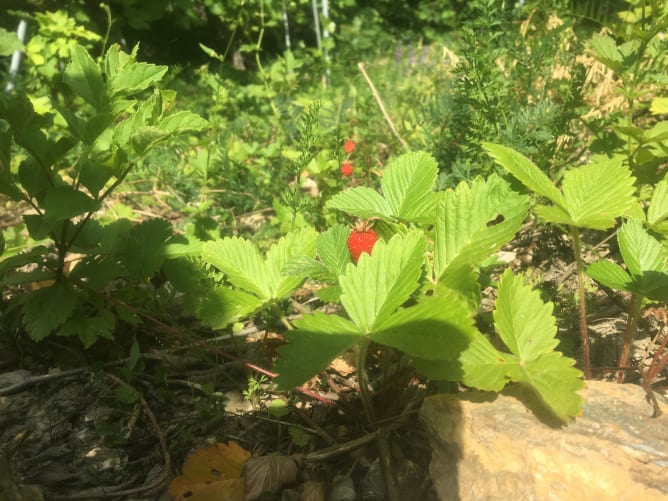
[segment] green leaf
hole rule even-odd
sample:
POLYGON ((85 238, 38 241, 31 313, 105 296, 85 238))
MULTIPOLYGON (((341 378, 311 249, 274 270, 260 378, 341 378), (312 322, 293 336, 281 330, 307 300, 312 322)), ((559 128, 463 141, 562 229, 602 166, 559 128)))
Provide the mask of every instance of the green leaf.
POLYGON ((368 187, 361 186, 345 190, 333 196, 324 206, 328 209, 337 209, 345 212, 360 218, 365 218, 378 217, 386 219, 392 219, 392 209, 386 200, 378 192, 368 187))
POLYGON ((172 226, 167 220, 157 218, 144 221, 138 225, 134 225, 122 244, 122 253, 124 257, 124 265, 129 272, 138 277, 149 277, 159 270, 165 258, 165 247, 172 234, 172 226))
POLYGON ((246 317, 260 308, 263 304, 263 300, 254 295, 222 286, 218 286, 212 292, 201 299, 197 308, 197 316, 203 324, 215 330, 221 329, 238 320, 246 317))
POLYGON ((84 187, 88 189, 91 194, 98 199, 100 190, 102 189, 111 178, 113 174, 112 170, 100 165, 96 162, 90 161, 85 161, 82 166, 79 178, 79 180, 84 187))
POLYGON ((52 185, 47 173, 34 158, 29 157, 19 165, 18 174, 18 179, 23 187, 31 197, 41 200, 46 192, 52 185))
POLYGON ((417 371, 433 380, 444 380, 460 382, 468 386, 477 388, 486 391, 501 391, 508 381, 507 371, 510 365, 516 363, 510 356, 495 349, 487 338, 481 333, 476 331, 473 337, 469 342, 467 348, 456 357, 444 360, 413 359, 417 371))
POLYGON ((346 267, 351 261, 350 253, 347 247, 347 240, 350 233, 350 229, 342 225, 335 225, 319 235, 316 240, 316 245, 317 253, 325 266, 337 277, 344 273, 346 267))
POLYGON ((181 111, 170 115, 165 118, 159 123, 158 127, 163 131, 170 134, 179 134, 187 132, 194 132, 203 130, 209 125, 208 121, 197 114, 189 111, 181 111))
POLYGON ((264 261, 254 244, 247 240, 235 237, 212 241, 205 243, 202 250, 202 258, 226 274, 228 280, 234 286, 252 293, 266 301, 286 297, 306 279, 306 274, 288 275, 283 273, 283 269, 289 264, 291 259, 301 256, 313 257, 315 253, 316 232, 308 227, 298 231, 290 233, 271 246, 264 261))
POLYGON ((101 338, 114 339, 114 332, 116 325, 116 320, 114 315, 108 311, 102 311, 93 317, 83 316, 80 314, 76 315, 68 320, 58 331, 58 336, 78 336, 86 349, 90 347, 94 344, 101 338))
POLYGON ((593 164, 571 169, 565 172, 562 185, 567 210, 576 226, 602 230, 607 229, 615 225, 617 217, 624 215, 633 205, 635 201, 634 194, 634 180, 629 169, 621 164, 621 159, 606 159, 593 164))
POLYGON ((530 286, 524 284, 521 276, 515 276, 508 268, 501 277, 494 316, 496 330, 517 361, 508 365, 508 376, 514 381, 529 384, 556 415, 565 420, 580 413, 583 399, 575 392, 585 386, 581 379, 581 372, 573 367, 574 360, 564 357, 561 353, 552 351, 557 344, 555 319, 552 315, 552 304, 542 302, 537 291, 533 291, 530 286))
POLYGON ((439 278, 448 267, 457 267, 472 264, 478 264, 506 243, 510 241, 519 229, 528 212, 528 197, 511 191, 509 184, 493 174, 487 181, 480 178, 475 179, 471 186, 464 182, 460 183, 455 190, 450 189, 441 194, 436 215, 434 245, 434 277, 439 278))
POLYGON ((159 66, 147 63, 137 62, 131 61, 119 68, 109 78, 108 85, 112 96, 134 94, 148 88, 161 80, 168 70, 168 66, 159 66))
POLYGON ((483 147, 495 160, 499 165, 507 170, 528 188, 539 195, 547 198, 555 205, 565 210, 565 201, 563 196, 548 177, 530 160, 526 157, 512 149, 507 147, 490 143, 483 143, 483 147))
POLYGON ((45 196, 43 204, 46 218, 50 220, 55 221, 71 219, 77 216, 99 210, 99 202, 70 186, 56 186, 48 191, 45 196))
POLYGON ((399 349, 411 356, 426 359, 454 359, 467 347, 475 332, 472 316, 467 304, 456 292, 443 288, 438 295, 421 300, 417 305, 399 310, 377 325, 371 335, 371 339, 376 342, 399 349))
POLYGON ((557 206, 536 205, 534 210, 537 215, 544 220, 551 223, 569 226, 573 226, 576 224, 568 213, 568 212, 557 206))
POLYGON ((557 331, 555 320, 552 315, 553 303, 543 303, 538 292, 525 285, 522 277, 513 275, 511 269, 507 269, 500 279, 494 317, 495 328, 500 337, 513 354, 518 357, 521 363, 534 359, 541 354, 549 352, 559 344, 555 336, 557 331))
POLYGON ((607 35, 596 34, 589 40, 594 51, 594 54, 597 59, 611 69, 617 72, 621 72, 623 69, 623 62, 624 58, 618 49, 614 39, 607 35))
POLYGON ((598 261, 593 263, 587 268, 586 273, 592 278, 605 286, 618 290, 631 291, 633 284, 633 279, 622 267, 609 261, 598 261))
POLYGON ((267 274, 266 265, 256 246, 248 240, 237 237, 226 237, 225 239, 206 242, 202 249, 202 258, 208 263, 213 265, 226 274, 228 280, 234 286, 252 293, 261 298, 267 300, 271 298, 271 290, 265 278, 267 274))
POLYGON ((19 39, 16 33, 8 31, 3 28, 0 28, 0 56, 8 56, 12 55, 14 51, 19 50, 23 50, 24 45, 19 39))
POLYGON ((317 234, 313 229, 307 227, 287 234, 276 243, 271 246, 266 255, 267 274, 264 280, 268 282, 271 298, 276 299, 287 297, 307 279, 307 273, 293 275, 285 275, 283 270, 293 258, 304 256, 311 258, 315 256, 315 243, 317 234))
POLYGON ((168 134, 157 127, 153 126, 143 126, 133 129, 130 135, 130 140, 134 148, 138 154, 142 155, 157 143, 169 137, 168 134))
POLYGON ((619 229, 617 235, 618 242, 621 254, 631 274, 635 276, 640 276, 646 271, 653 271, 664 272, 668 271, 668 256, 662 244, 656 239, 650 235, 648 231, 644 229, 642 222, 636 219, 629 219, 619 229))
POLYGON ((582 396, 578 392, 586 385, 581 378, 582 372, 573 367, 575 361, 557 352, 544 353, 539 357, 521 364, 510 366, 510 377, 515 381, 528 384, 559 419, 566 421, 581 414, 583 402, 582 396))
POLYGON ((658 227, 663 222, 668 218, 668 177, 664 177, 655 187, 647 213, 647 221, 650 226, 654 228, 658 227))
POLYGON ((23 321, 27 331, 31 338, 37 341, 44 339, 66 321, 73 313, 78 303, 77 297, 73 290, 62 282, 57 282, 49 287, 36 290, 29 295, 23 307, 23 321))
POLYGON ((424 152, 411 152, 401 155, 389 162, 381 182, 383 193, 391 209, 391 214, 397 218, 407 221, 418 222, 432 222, 437 200, 436 194, 432 191, 438 174, 438 165, 432 156, 424 152))
POLYGON ((100 109, 105 101, 105 84, 98 66, 86 49, 79 45, 75 45, 70 52, 72 58, 65 71, 64 77, 64 81, 74 93, 78 95, 95 108, 100 109))
POLYGON ((328 315, 319 312, 294 322, 298 329, 286 333, 288 344, 279 348, 279 357, 274 370, 280 374, 276 380, 279 389, 288 390, 300 385, 324 370, 332 360, 352 347, 363 339, 362 334, 352 322, 336 315, 328 315))
POLYGON ((376 323, 382 320, 405 302, 416 289, 425 259, 426 245, 423 234, 414 230, 404 236, 396 235, 386 244, 381 240, 376 243, 371 255, 365 253, 361 256, 357 265, 349 264, 344 275, 339 278, 342 292, 340 300, 346 311, 357 327, 366 333, 372 332, 376 323))
POLYGON ((650 111, 653 115, 657 115, 668 114, 668 97, 656 97, 651 101, 650 111))

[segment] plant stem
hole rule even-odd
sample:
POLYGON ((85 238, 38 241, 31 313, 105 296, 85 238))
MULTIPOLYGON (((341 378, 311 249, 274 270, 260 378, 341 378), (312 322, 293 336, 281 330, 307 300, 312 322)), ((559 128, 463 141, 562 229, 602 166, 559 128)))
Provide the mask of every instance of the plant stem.
POLYGON ((578 285, 580 326, 583 351, 583 355, 584 375, 586 380, 591 379, 590 359, 589 348, 587 320, 586 307, 586 301, 584 287, 584 263, 582 259, 580 237, 576 227, 571 226, 570 229, 576 261, 578 285))
POLYGON ((364 340, 359 346, 357 369, 357 377, 360 390, 360 396, 363 408, 367 418, 368 423, 371 427, 375 421, 375 415, 374 413, 370 395, 367 384, 366 372, 365 368, 368 349, 370 341, 364 340))
POLYGON ((632 292, 628 309, 628 315, 624 338, 624 346, 622 354, 619 361, 619 369, 617 376, 617 383, 621 384, 624 380, 625 373, 624 369, 628 362, 628 358, 630 353, 631 345, 637 331, 638 318, 640 314, 641 298, 636 294, 632 292))

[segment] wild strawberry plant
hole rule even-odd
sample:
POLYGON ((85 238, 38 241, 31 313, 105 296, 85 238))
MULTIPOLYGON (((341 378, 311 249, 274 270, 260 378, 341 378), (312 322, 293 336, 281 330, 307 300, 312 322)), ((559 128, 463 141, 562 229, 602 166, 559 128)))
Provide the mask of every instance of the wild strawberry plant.
POLYGON ((559 417, 566 419, 579 413, 581 400, 576 391, 582 387, 580 372, 572 367, 574 362, 553 350, 557 346, 555 321, 551 303, 543 303, 538 294, 525 284, 522 278, 507 271, 501 276, 495 315, 495 330, 509 351, 499 351, 473 322, 481 299, 477 278, 480 268, 492 254, 511 239, 525 218, 528 208, 528 198, 512 191, 508 183, 493 175, 488 181, 477 179, 470 185, 462 182, 455 191, 433 192, 437 171, 436 163, 427 153, 407 153, 389 163, 381 182, 382 194, 367 187, 350 188, 333 197, 326 206, 363 218, 375 217, 383 228, 370 254, 364 252, 354 264, 346 248, 348 230, 339 225, 322 234, 317 259, 300 260, 304 269, 319 269, 337 283, 330 288, 339 293, 340 314, 313 313, 295 322, 297 328, 287 333, 288 345, 282 347, 277 365, 279 388, 290 389, 303 383, 323 370, 335 357, 353 348, 358 350, 358 368, 363 400, 368 417, 374 414, 365 386, 366 353, 372 343, 397 349, 411 357, 418 371, 434 379, 460 381, 472 387, 498 391, 511 381, 529 385, 559 417))

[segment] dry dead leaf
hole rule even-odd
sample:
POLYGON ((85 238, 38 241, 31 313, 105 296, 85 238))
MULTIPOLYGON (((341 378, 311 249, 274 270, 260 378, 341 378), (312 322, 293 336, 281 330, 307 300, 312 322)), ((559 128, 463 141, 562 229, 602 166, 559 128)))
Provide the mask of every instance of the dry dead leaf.
POLYGON ((295 462, 291 457, 281 456, 262 456, 248 460, 245 466, 246 496, 246 501, 252 501, 267 493, 275 493, 286 484, 295 483, 297 474, 297 467, 295 462))
POLYGON ((337 357, 337 358, 333 360, 330 364, 330 368, 332 369, 340 375, 346 377, 355 371, 354 367, 348 363, 345 359, 341 357, 337 357))
POLYGON ((187 500, 192 501, 244 501, 245 497, 244 483, 242 476, 244 466, 251 454, 233 441, 228 444, 218 443, 211 447, 196 450, 189 455, 182 471, 182 475, 176 478, 170 483, 168 491, 177 501, 187 500))

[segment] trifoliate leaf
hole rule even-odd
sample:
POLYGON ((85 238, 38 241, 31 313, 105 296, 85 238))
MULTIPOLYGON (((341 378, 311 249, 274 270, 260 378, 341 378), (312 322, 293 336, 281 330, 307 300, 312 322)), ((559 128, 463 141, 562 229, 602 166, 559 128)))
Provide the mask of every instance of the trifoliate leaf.
POLYGON ((209 293, 201 298, 197 307, 197 316, 202 323, 215 330, 221 329, 238 320, 246 317, 257 310, 264 304, 263 300, 252 294, 222 286, 217 286, 209 293))
POLYGON ((404 236, 396 235, 386 244, 380 240, 375 244, 372 254, 362 254, 357 265, 349 264, 344 275, 339 278, 342 291, 341 302, 350 317, 360 330, 366 333, 372 332, 375 324, 385 318, 405 302, 416 289, 425 259, 426 245, 423 234, 417 231, 411 231, 404 236))
POLYGON ((363 339, 362 333, 352 322, 337 315, 328 315, 319 312, 294 322, 297 328, 286 333, 288 344, 279 348, 279 358, 275 366, 275 370, 279 375, 276 381, 280 389, 287 390, 292 389, 302 384, 324 370, 332 360, 350 348, 363 339))

